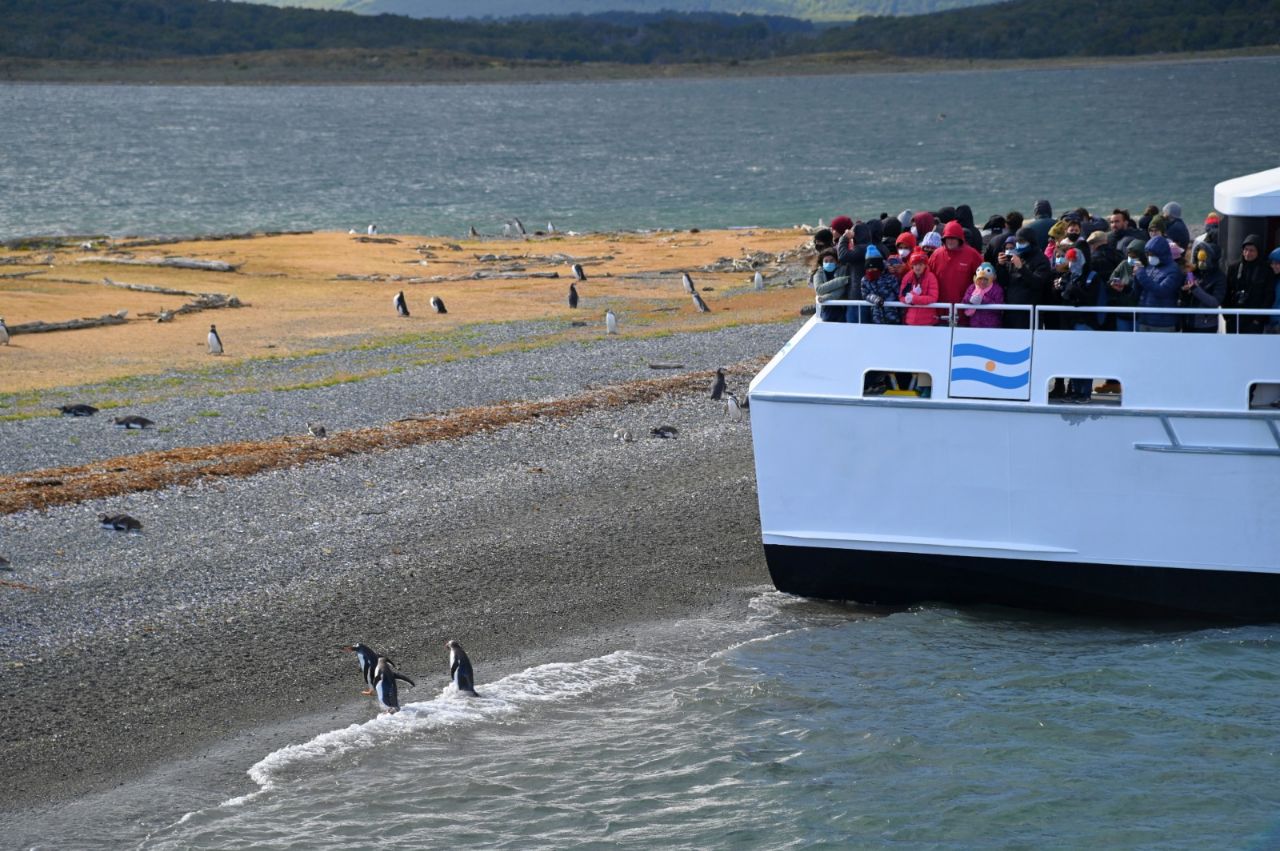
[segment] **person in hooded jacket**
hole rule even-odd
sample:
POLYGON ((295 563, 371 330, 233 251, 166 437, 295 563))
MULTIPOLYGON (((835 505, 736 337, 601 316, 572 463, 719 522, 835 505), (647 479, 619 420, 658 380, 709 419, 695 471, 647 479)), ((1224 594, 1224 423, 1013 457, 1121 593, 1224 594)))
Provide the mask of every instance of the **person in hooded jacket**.
MULTIPOLYGON (((1227 294, 1227 279, 1220 267, 1217 246, 1205 243, 1195 247, 1192 253, 1191 270, 1182 288, 1182 305, 1185 309, 1200 306, 1213 309, 1220 308, 1227 294)), ((1194 314, 1184 317, 1183 331, 1195 333, 1217 333, 1220 318, 1217 313, 1206 314, 1194 314)))
POLYGON ((848 268, 851 280, 856 284, 861 278, 865 270, 865 254, 870 241, 870 227, 865 223, 859 222, 846 232, 844 239, 837 241, 838 262, 848 268))
POLYGON ((964 228, 965 241, 979 253, 983 251, 982 233, 976 228, 973 212, 968 204, 960 204, 955 209, 955 219, 964 228))
POLYGON ((896 239, 895 249, 895 253, 903 259, 904 263, 908 262, 911 255, 917 251, 918 247, 918 243, 915 237, 908 231, 899 234, 896 239))
POLYGON ((932 213, 925 211, 914 213, 911 220, 911 229, 918 241, 922 241, 927 234, 934 231, 936 220, 932 213))
POLYGON ((1138 221, 1138 227, 1141 231, 1146 232, 1152 219, 1160 215, 1160 209, 1155 205, 1148 205, 1144 210, 1138 221))
MULTIPOLYGON (((1227 277, 1227 297, 1226 306, 1231 308, 1270 309, 1272 302, 1272 277, 1261 255, 1263 245, 1260 236, 1251 233, 1242 242, 1241 259, 1229 269, 1227 277)), ((1227 316, 1228 331, 1251 334, 1261 333, 1266 324, 1267 316, 1227 316)))
POLYGON ((929 268, 939 280, 939 303, 957 303, 961 301, 965 291, 972 281, 979 265, 983 262, 981 254, 966 242, 963 228, 958 221, 953 220, 944 227, 942 247, 930 256, 929 268))
POLYGON ((1034 233, 1036 249, 1043 252, 1048 243, 1050 229, 1055 224, 1049 200, 1040 200, 1035 203, 1033 220, 1025 225, 1034 233))
POLYGON ((1167 238, 1185 250, 1189 247, 1191 240, 1189 230, 1182 218, 1182 210, 1179 203, 1171 201, 1164 205, 1161 212, 1165 220, 1165 232, 1167 238))
MULTIPOLYGON (((1080 308, 1098 305, 1100 277, 1090 266, 1083 239, 1074 243, 1065 239, 1061 245, 1061 262, 1056 264, 1058 272, 1053 281, 1053 291, 1059 304, 1080 308)), ((1060 325, 1065 330, 1096 330, 1097 315, 1089 312, 1065 314, 1066 321, 1060 325)))
MULTIPOLYGON (((1027 225, 1017 232, 1015 245, 1011 253, 1000 258, 996 269, 1004 272, 1002 282, 1006 304, 1035 305, 1043 303, 1052 273, 1047 260, 1036 247, 1034 230, 1027 225)), ((1015 311, 1005 310, 1004 315, 1004 325, 1010 328, 1030 328, 1031 311, 1015 311)))
MULTIPOLYGON (((1175 263, 1167 240, 1160 235, 1148 240, 1145 246, 1146 264, 1137 270, 1135 277, 1135 289, 1139 307, 1176 307, 1183 282, 1182 272, 1175 263)), ((1139 313, 1137 317, 1138 332, 1174 332, 1178 330, 1178 318, 1177 314, 1139 313)))
POLYGON ((938 298, 938 282, 936 276, 928 270, 928 257, 921 251, 915 251, 908 259, 909 270, 902 279, 899 301, 911 305, 906 311, 905 324, 916 326, 931 326, 937 323, 937 312, 924 306, 935 303, 938 298))

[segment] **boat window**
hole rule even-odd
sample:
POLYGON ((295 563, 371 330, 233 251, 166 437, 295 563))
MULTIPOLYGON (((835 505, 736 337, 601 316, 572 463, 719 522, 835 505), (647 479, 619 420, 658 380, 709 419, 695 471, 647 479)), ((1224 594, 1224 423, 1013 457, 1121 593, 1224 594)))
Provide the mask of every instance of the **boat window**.
POLYGON ((1259 410, 1280 409, 1280 383, 1274 382, 1256 382, 1251 385, 1248 398, 1248 405, 1251 410, 1259 410))
POLYGON ((871 370, 864 374, 863 395, 914 398, 930 398, 933 382, 930 374, 926 372, 904 371, 879 371, 871 370))
POLYGON ((1122 404, 1123 390, 1121 382, 1113 377, 1078 377, 1063 376, 1050 379, 1048 386, 1048 404, 1097 405, 1118 405, 1122 404))

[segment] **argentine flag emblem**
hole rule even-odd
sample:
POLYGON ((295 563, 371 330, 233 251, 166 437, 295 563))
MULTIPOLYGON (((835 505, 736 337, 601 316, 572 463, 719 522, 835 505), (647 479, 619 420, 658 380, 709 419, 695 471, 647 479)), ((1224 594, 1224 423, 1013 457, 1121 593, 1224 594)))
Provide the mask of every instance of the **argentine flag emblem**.
MULTIPOLYGON (((994 346, 987 344, 993 342, 991 332, 983 334, 984 343, 953 340, 949 395, 953 397, 1028 400, 1030 388, 1031 346, 994 346)), ((1029 343, 1029 337, 1014 331, 1010 343, 1029 343)))

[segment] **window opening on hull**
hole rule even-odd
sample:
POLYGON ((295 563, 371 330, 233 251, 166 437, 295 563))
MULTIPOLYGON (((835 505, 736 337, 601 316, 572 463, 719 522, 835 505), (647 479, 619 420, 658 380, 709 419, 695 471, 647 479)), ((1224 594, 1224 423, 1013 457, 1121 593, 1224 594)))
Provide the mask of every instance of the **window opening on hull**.
POLYGON ((1123 391, 1122 384, 1118 379, 1109 377, 1063 377, 1053 377, 1048 384, 1048 404, 1118 405, 1122 403, 1123 391))
POLYGON ((1280 382, 1254 382, 1250 387, 1248 398, 1248 407, 1252 410, 1263 410, 1280 409, 1280 382))
POLYGON ((914 398, 930 398, 933 384, 931 375, 926 372, 902 371, 883 371, 871 370, 864 373, 863 395, 914 398))

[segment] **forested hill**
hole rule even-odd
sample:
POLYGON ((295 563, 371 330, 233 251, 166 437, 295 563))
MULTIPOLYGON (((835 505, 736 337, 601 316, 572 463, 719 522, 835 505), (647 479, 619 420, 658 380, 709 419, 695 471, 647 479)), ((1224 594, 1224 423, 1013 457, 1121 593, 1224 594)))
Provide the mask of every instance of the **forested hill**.
POLYGON ((864 16, 883 15, 917 15, 948 9, 994 2, 996 0, 257 0, 276 6, 354 11, 364 14, 397 14, 421 18, 507 18, 532 15, 555 16, 623 11, 650 14, 668 12, 702 12, 780 16, 813 21, 850 21, 864 16))
POLYGON ((821 28, 809 22, 787 18, 717 14, 610 14, 494 21, 421 20, 388 15, 372 16, 209 0, 0 0, 0 57, 81 60, 155 59, 283 50, 409 49, 509 59, 569 62, 674 63, 764 59, 803 54, 866 51, 905 56, 986 59, 1130 55, 1280 44, 1280 5, 1273 0, 1147 0, 1076 0, 1066 12, 1057 0, 1020 0, 908 18, 876 17, 845 26, 821 28))

